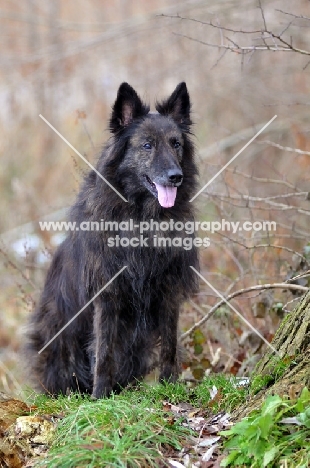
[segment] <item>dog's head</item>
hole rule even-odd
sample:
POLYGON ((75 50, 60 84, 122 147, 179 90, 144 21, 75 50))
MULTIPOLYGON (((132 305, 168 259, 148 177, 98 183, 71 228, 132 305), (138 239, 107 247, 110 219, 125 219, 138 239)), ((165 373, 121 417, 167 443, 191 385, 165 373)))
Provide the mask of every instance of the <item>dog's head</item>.
POLYGON ((157 113, 149 113, 149 107, 143 103, 134 89, 127 83, 121 84, 112 111, 110 122, 110 129, 117 141, 122 140, 126 142, 123 159, 120 166, 125 188, 129 197, 133 190, 141 191, 147 189, 158 201, 162 207, 167 208, 174 206, 178 188, 183 182, 184 175, 182 161, 189 141, 186 135, 190 133, 190 100, 186 85, 183 81, 176 88, 169 98, 162 102, 156 104, 157 113))

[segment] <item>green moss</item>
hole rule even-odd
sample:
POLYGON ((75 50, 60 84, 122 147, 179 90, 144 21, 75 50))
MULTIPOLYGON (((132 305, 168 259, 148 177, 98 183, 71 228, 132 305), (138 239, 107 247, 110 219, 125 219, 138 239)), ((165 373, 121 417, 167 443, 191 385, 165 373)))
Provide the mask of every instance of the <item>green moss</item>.
POLYGON ((286 314, 285 316, 282 320, 277 330, 277 335, 279 334, 284 326, 290 318, 291 317, 291 313, 286 314))
POLYGON ((251 382, 250 389, 250 393, 253 395, 257 394, 259 391, 269 386, 274 383, 275 380, 273 376, 266 374, 268 375, 259 375, 255 376, 251 382))
POLYGON ((288 356, 282 359, 276 356, 270 358, 270 361, 264 370, 264 374, 259 374, 255 376, 255 369, 253 374, 255 377, 251 380, 250 389, 250 393, 254 395, 264 388, 266 388, 278 381, 284 374, 285 372, 295 364, 294 356, 288 356))

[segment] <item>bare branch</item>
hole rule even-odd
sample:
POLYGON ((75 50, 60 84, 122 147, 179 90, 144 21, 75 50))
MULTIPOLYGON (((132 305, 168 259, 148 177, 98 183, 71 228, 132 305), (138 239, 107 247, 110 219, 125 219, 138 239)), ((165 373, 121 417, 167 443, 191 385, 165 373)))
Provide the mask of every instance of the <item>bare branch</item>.
MULTIPOLYGON (((300 189, 299 189, 289 182, 285 180, 277 179, 272 179, 260 177, 258 177, 248 174, 242 172, 236 169, 231 170, 228 168, 227 170, 232 173, 235 174, 239 175, 245 178, 251 179, 260 183, 278 184, 286 186, 296 191, 296 192, 300 192, 300 189)), ((257 142, 260 143, 262 142, 257 142)))
POLYGON ((264 11, 261 4, 261 0, 259 0, 259 8, 261 12, 261 14, 263 21, 265 30, 266 32, 268 28, 267 27, 266 21, 265 18, 264 11))
MULTIPOLYGON (((243 199, 251 201, 266 202, 270 200, 275 200, 281 198, 302 197, 304 198, 302 199, 307 199, 309 192, 302 192, 294 193, 296 192, 285 194, 281 194, 273 196, 260 197, 248 196, 243 194, 239 196, 240 195, 224 195, 226 194, 211 192, 213 193, 209 193, 210 196, 216 196, 220 198, 226 198, 239 199, 243 199)), ((286 205, 284 206, 288 206, 291 208, 297 208, 295 207, 291 207, 290 205, 286 205)))
MULTIPOLYGON (((273 209, 283 211, 294 210, 298 213, 310 216, 310 210, 305 210, 296 206, 283 204, 284 203, 279 203, 272 201, 272 199, 283 198, 287 195, 281 195, 273 197, 254 197, 246 195, 228 195, 217 193, 218 194, 206 192, 202 192, 202 196, 212 197, 216 197, 220 199, 239 200, 251 201, 256 202, 262 202, 267 204, 273 207, 273 209)), ((301 192, 297 194, 289 194, 289 196, 297 196, 302 195, 305 199, 308 195, 308 192, 301 192)), ((263 207, 257 207, 257 209, 263 210, 263 207)), ((236 206, 240 207, 240 205, 232 205, 236 206)))
POLYGON ((183 34, 177 33, 173 33, 173 34, 201 44, 216 48, 223 48, 239 54, 246 53, 251 53, 254 51, 265 51, 292 52, 296 52, 305 55, 310 56, 310 51, 305 50, 301 49, 295 47, 283 40, 280 36, 273 33, 269 31, 266 31, 270 36, 279 40, 283 45, 279 45, 273 46, 265 45, 241 46, 237 45, 214 44, 199 40, 183 34))
POLYGON ((182 17, 181 15, 171 15, 161 14, 157 16, 160 16, 172 19, 178 19, 183 20, 190 21, 204 25, 210 26, 217 29, 221 29, 221 30, 234 33, 251 34, 256 34, 261 33, 261 30, 247 30, 249 31, 243 30, 237 30, 230 28, 225 27, 218 24, 211 23, 213 22, 211 21, 205 21, 199 20, 195 18, 182 17))
MULTIPOLYGON (((211 47, 215 47, 224 49, 241 54, 249 53, 253 53, 253 51, 265 51, 263 50, 286 52, 296 52, 303 55, 310 55, 310 51, 294 47, 292 41, 288 42, 283 38, 283 34, 289 29, 294 20, 289 23, 281 32, 280 34, 276 34, 268 29, 264 12, 261 2, 261 0, 259 0, 259 7, 263 21, 264 26, 263 30, 248 30, 229 28, 213 22, 211 21, 204 21, 193 18, 189 18, 179 15, 170 15, 162 14, 157 16, 167 17, 166 18, 183 20, 194 22, 214 28, 220 29, 222 38, 222 31, 230 32, 234 34, 244 34, 249 35, 256 34, 260 34, 260 38, 263 44, 249 46, 241 46, 235 41, 230 38, 226 37, 227 41, 231 42, 231 44, 223 44, 222 39, 220 44, 216 44, 210 43, 185 35, 178 33, 173 33, 176 35, 211 47), (267 43, 267 39, 273 39, 273 45, 267 43)), ((306 17, 296 16, 299 18, 310 19, 306 17)), ((286 13, 280 10, 279 9, 280 13, 286 13)), ((295 14, 291 16, 295 18, 295 14)))
POLYGON ((256 142, 260 144, 264 143, 268 144, 279 149, 291 152, 296 152, 294 153, 305 155, 309 155, 310 157, 310 152, 308 151, 304 151, 300 149, 296 148, 286 147, 287 146, 282 146, 278 144, 268 140, 262 140, 256 142))
POLYGON ((208 320, 209 320, 219 307, 232 299, 245 293, 253 291, 261 291, 269 289, 286 289, 298 291, 307 292, 310 288, 294 284, 280 283, 275 283, 272 284, 257 285, 239 290, 227 296, 225 300, 221 300, 211 308, 203 318, 192 326, 191 328, 181 335, 180 339, 183 341, 196 329, 200 327, 208 320))
POLYGON ((20 276, 35 290, 38 288, 36 286, 29 277, 24 273, 23 269, 18 266, 12 261, 7 253, 4 248, 0 247, 0 254, 4 257, 5 261, 13 270, 17 271, 20 276))
POLYGON ((295 276, 287 280, 289 282, 296 281, 298 279, 303 278, 310 277, 310 270, 308 270, 306 271, 301 274, 295 276))
POLYGON ((310 22, 310 17, 309 17, 302 15, 296 15, 292 13, 286 12, 282 10, 278 9, 275 9, 275 11, 277 11, 283 14, 291 16, 295 18, 296 19, 302 19, 309 20, 310 22))
POLYGON ((298 252, 292 249, 285 246, 278 245, 274 244, 256 244, 258 245, 250 246, 245 246, 245 248, 246 250, 259 248, 268 248, 270 247, 284 250, 293 254, 299 257, 304 262, 308 265, 308 259, 298 252))

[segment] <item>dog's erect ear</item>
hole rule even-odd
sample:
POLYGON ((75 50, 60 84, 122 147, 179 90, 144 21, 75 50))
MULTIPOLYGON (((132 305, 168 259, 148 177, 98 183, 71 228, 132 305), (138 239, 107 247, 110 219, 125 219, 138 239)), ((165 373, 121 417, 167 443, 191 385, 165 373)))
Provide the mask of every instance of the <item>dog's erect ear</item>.
POLYGON ((116 100, 113 107, 110 122, 110 129, 112 133, 116 133, 129 125, 136 118, 141 117, 145 115, 149 112, 149 106, 146 106, 141 100, 136 92, 128 83, 125 82, 120 85, 117 96, 116 100))
POLYGON ((176 88, 169 98, 161 103, 156 103, 156 110, 162 115, 169 116, 173 118, 178 124, 183 125, 187 127, 191 125, 190 112, 191 105, 189 96, 185 82, 181 82, 176 88))

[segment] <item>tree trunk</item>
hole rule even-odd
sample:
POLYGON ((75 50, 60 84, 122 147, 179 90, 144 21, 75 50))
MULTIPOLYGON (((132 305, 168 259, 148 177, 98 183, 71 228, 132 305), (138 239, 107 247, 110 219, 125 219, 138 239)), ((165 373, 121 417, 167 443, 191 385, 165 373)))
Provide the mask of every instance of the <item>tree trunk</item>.
POLYGON ((248 402, 242 407, 236 409, 233 414, 233 419, 238 420, 246 416, 254 409, 259 408, 267 395, 276 394, 282 396, 286 395, 292 399, 296 398, 305 386, 310 387, 310 290, 301 299, 296 307, 282 322, 271 344, 277 350, 278 355, 269 348, 264 356, 258 363, 251 378, 253 392, 248 402))

